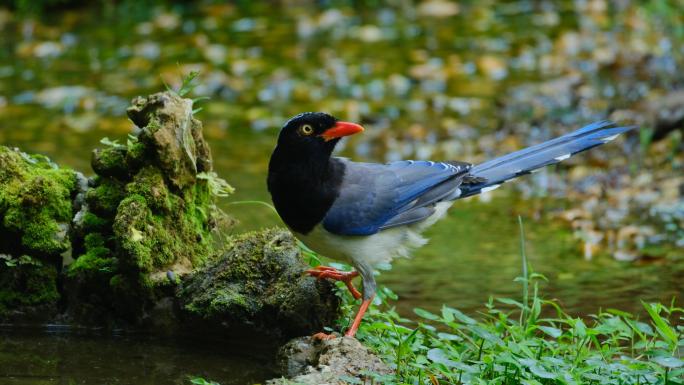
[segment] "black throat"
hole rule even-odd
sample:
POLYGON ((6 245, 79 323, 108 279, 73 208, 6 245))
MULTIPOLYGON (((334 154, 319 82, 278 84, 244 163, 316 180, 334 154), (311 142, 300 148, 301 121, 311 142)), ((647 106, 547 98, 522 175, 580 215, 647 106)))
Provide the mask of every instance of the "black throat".
POLYGON ((293 230, 302 234, 307 234, 323 219, 339 194, 340 188, 345 171, 345 165, 341 160, 330 157, 330 152, 324 151, 320 152, 300 151, 290 148, 286 149, 279 145, 274 151, 270 160, 267 184, 275 207, 284 222, 293 230))

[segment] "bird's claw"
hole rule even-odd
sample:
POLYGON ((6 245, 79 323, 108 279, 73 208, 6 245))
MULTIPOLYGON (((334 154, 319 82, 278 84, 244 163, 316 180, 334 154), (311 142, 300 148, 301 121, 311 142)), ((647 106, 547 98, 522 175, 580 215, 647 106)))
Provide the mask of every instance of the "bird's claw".
POLYGON ((361 298, 361 294, 354 286, 351 280, 359 275, 357 271, 347 272, 342 272, 335 268, 327 266, 318 266, 313 268, 305 271, 306 273, 319 279, 329 278, 334 280, 341 281, 345 284, 355 299, 361 298))
POLYGON ((313 335, 312 334, 312 338, 315 340, 322 341, 334 339, 337 337, 333 334, 329 334, 322 332, 320 332, 313 335))

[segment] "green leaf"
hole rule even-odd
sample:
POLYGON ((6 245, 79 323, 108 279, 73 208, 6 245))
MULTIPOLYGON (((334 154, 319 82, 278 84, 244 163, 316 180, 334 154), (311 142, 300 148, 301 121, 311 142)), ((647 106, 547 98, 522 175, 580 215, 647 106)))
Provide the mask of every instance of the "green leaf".
POLYGON ((605 311, 608 313, 620 316, 626 318, 632 318, 633 316, 629 313, 617 309, 609 308, 605 311))
POLYGON ((512 305, 522 309, 523 308, 524 308, 523 304, 521 302, 508 298, 496 298, 496 301, 499 302, 509 305, 512 305))
POLYGON ((634 323, 637 330, 646 335, 653 336, 654 334, 653 328, 648 324, 643 322, 638 321, 634 323))
POLYGON ((458 361, 451 360, 447 353, 443 350, 439 348, 434 348, 429 350, 427 354, 427 358, 434 363, 443 365, 449 368, 453 368, 464 371, 464 372, 473 373, 477 372, 477 369, 458 361))
MULTIPOLYGON (((446 313, 449 313, 452 317, 465 324, 469 325, 473 325, 477 324, 477 321, 458 310, 447 306, 443 306, 442 310, 443 316, 445 312, 446 313)), ((446 322, 450 322, 452 321, 448 321, 446 322)))
POLYGON ((548 379, 555 379, 557 376, 553 373, 548 371, 543 367, 539 365, 532 365, 528 368, 533 374, 541 378, 548 379))
POLYGON ((199 71, 192 71, 182 79, 182 84, 177 93, 180 96, 184 96, 190 92, 195 88, 196 84, 192 83, 199 74, 199 71))
POLYGON ((450 310, 446 305, 443 305, 441 311, 442 309, 442 317, 445 323, 453 322, 455 318, 454 317, 453 313, 450 310))
POLYGON ((547 277, 540 273, 531 273, 529 279, 532 280, 542 280, 547 282, 549 281, 547 277))
POLYGON ((574 335, 581 338, 585 337, 587 335, 586 330, 586 326, 582 320, 580 319, 576 319, 573 326, 574 335))
POLYGON ((427 358, 433 362, 443 364, 449 367, 452 367, 456 365, 456 362, 449 359, 446 354, 442 349, 434 348, 429 350, 427 354, 427 358))
POLYGON ((658 304, 647 304, 642 301, 643 305, 649 314, 654 323, 659 334, 671 344, 676 346, 678 339, 676 331, 669 326, 666 320, 661 317, 659 313, 660 305, 658 304))
POLYGON ((652 358, 652 362, 653 361, 660 365, 671 369, 678 368, 684 366, 684 361, 681 360, 675 357, 667 356, 657 356, 652 358))
POLYGON ((463 338, 457 335, 452 334, 448 333, 440 332, 436 335, 442 340, 451 341, 463 341, 463 338))
POLYGON ((195 385, 221 385, 218 383, 213 381, 209 381, 201 377, 195 377, 190 379, 190 383, 194 384, 195 385))
POLYGON ((102 144, 111 147, 118 148, 122 148, 126 146, 124 146, 117 141, 119 140, 111 140, 107 137, 105 137, 100 140, 101 145, 102 144))
POLYGON ((207 181, 211 194, 217 197, 226 197, 234 193, 235 189, 223 179, 219 177, 217 173, 213 172, 206 172, 198 173, 196 177, 199 179, 207 181))
POLYGON ((539 329, 546 334, 556 339, 561 336, 563 332, 559 329, 554 327, 544 326, 537 326, 538 330, 539 329))
POLYGON ((439 316, 420 308, 414 308, 414 313, 420 317, 423 318, 431 320, 439 320, 439 316))
POLYGON ((479 326, 473 326, 472 328, 471 326, 471 331, 479 337, 483 339, 488 342, 499 345, 503 345, 503 340, 496 335, 487 330, 486 329, 479 326))
POLYGON ((394 293, 391 289, 387 287, 383 287, 382 290, 386 297, 392 300, 396 300, 398 299, 398 295, 394 293))

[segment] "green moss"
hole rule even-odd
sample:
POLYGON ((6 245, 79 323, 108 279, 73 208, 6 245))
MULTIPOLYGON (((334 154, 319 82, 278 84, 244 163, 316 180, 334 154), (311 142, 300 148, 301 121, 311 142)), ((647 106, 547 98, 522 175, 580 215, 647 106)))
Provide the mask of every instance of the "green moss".
POLYGON ((116 212, 118 205, 125 196, 124 184, 114 179, 105 178, 101 178, 97 186, 86 193, 86 200, 93 212, 104 217, 112 217, 116 212))
POLYGON ((56 255, 68 249, 69 243, 65 230, 72 217, 72 198, 76 189, 76 177, 74 172, 68 169, 58 169, 44 157, 34 157, 0 146, 0 209, 0 251, 9 251, 18 254, 22 253, 47 257, 56 255), (12 250, 3 250, 8 247, 12 250))
POLYGON ((121 248, 127 255, 126 261, 136 267, 150 270, 152 267, 152 251, 150 245, 153 241, 146 233, 149 229, 147 229, 147 224, 151 215, 146 203, 145 198, 139 195, 133 195, 124 199, 121 203, 113 227, 114 233, 121 248))
POLYGON ((148 166, 141 169, 131 182, 126 187, 127 194, 136 194, 145 198, 147 204, 154 212, 168 212, 171 208, 171 203, 169 200, 169 191, 165 184, 163 176, 159 168, 148 166))
POLYGON ((84 245, 87 251, 98 247, 104 247, 105 245, 105 237, 100 233, 89 233, 91 234, 87 234, 84 240, 84 245))
POLYGON ((138 170, 145 161, 146 153, 146 147, 143 143, 139 141, 135 141, 128 145, 128 150, 126 156, 126 164, 129 169, 134 170, 138 170))
POLYGON ((67 274, 72 277, 80 276, 91 276, 104 273, 107 274, 113 273, 117 267, 117 259, 113 257, 110 249, 102 246, 98 246, 88 250, 85 254, 78 257, 69 267, 67 274))
POLYGON ((83 217, 83 222, 82 226, 85 233, 94 232, 100 232, 104 231, 109 228, 111 222, 92 213, 88 211, 83 217))
POLYGON ((205 302, 194 302, 187 305, 186 310, 199 315, 213 315, 226 313, 241 317, 251 317, 259 308, 258 303, 249 300, 247 296, 242 293, 239 285, 235 284, 211 292, 211 297, 205 302))
POLYGON ((230 244, 230 250, 227 254, 229 257, 231 268, 228 274, 228 278, 237 278, 253 280, 259 278, 270 278, 279 276, 283 267, 279 260, 264 257, 264 245, 272 241, 276 234, 274 229, 269 231, 258 231, 245 233, 235 237, 230 244))
POLYGON ((182 301, 183 309, 193 316, 206 320, 244 327, 269 334, 297 335, 306 334, 330 324, 337 314, 338 302, 330 282, 313 279, 302 274, 307 267, 302 261, 296 244, 290 233, 279 229, 271 229, 237 236, 228 241, 225 252, 209 261, 185 281, 179 295, 182 301))
POLYGON ((25 309, 26 307, 45 306, 54 308, 54 304, 59 300, 60 296, 57 289, 57 269, 53 266, 47 265, 40 263, 28 263, 10 267, 2 266, 0 274, 0 316, 6 315, 10 310, 17 309, 25 309))
POLYGON ((120 274, 119 274, 112 276, 109 281, 109 285, 114 288, 119 288, 125 286, 126 279, 124 275, 120 274))
POLYGON ((92 152, 91 165, 93 169, 98 175, 103 176, 121 178, 125 178, 129 172, 126 162, 127 151, 125 147, 118 146, 116 147, 109 147, 102 149, 96 149, 92 152))
MULTIPOLYGON (((120 204, 113 228, 117 242, 126 255, 126 262, 146 272, 150 272, 170 265, 182 259, 186 259, 194 263, 201 261, 211 253, 210 236, 198 228, 198 224, 193 216, 187 215, 181 204, 172 205, 173 209, 165 216, 153 214, 144 196, 135 194, 128 197, 120 204)), ((170 201, 179 201, 177 196, 170 201)))
POLYGON ((67 232, 72 216, 72 198, 76 193, 76 174, 68 169, 60 169, 44 156, 33 156, 0 146, 0 253, 21 256, 13 266, 6 265, 4 260, 0 266, 0 314, 12 309, 31 313, 29 308, 42 309, 48 308, 56 309, 56 303, 60 296, 57 289, 58 268, 61 264, 60 254, 71 247, 67 232))
POLYGON ((57 223, 45 212, 39 214, 30 221, 24 221, 23 230, 21 241, 26 251, 32 254, 43 255, 57 255, 65 251, 69 248, 70 244, 66 234, 68 227, 68 223, 57 223))

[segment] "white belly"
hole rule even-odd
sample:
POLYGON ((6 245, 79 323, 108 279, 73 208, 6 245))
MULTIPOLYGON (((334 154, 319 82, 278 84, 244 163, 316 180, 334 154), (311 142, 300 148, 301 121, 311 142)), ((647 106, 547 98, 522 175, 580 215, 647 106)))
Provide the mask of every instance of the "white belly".
POLYGON ((295 236, 299 239, 309 248, 326 257, 357 265, 357 261, 371 266, 390 263, 394 257, 409 257, 412 250, 422 246, 426 243, 427 239, 421 236, 421 232, 444 216, 453 201, 438 203, 434 214, 422 221, 411 225, 390 228, 369 236, 353 236, 337 235, 327 232, 321 225, 317 225, 313 230, 306 235, 294 232, 295 236))

